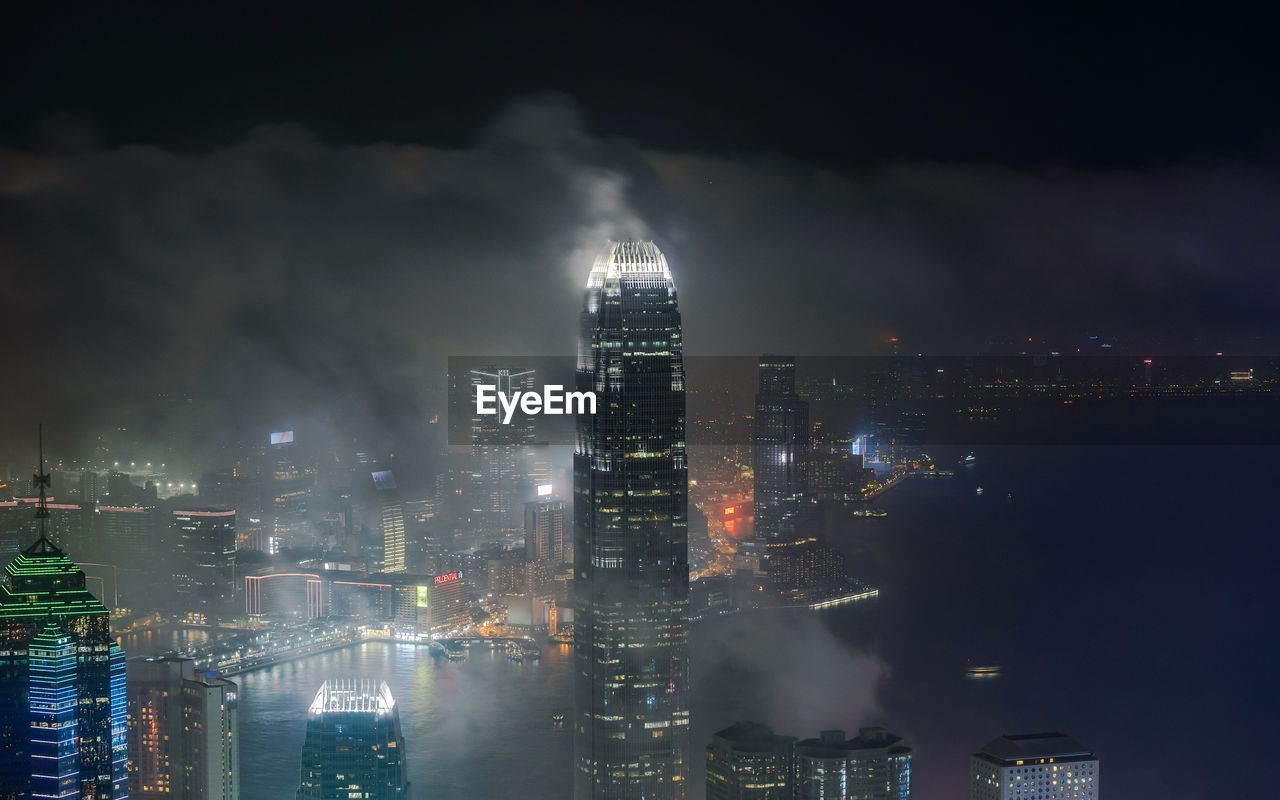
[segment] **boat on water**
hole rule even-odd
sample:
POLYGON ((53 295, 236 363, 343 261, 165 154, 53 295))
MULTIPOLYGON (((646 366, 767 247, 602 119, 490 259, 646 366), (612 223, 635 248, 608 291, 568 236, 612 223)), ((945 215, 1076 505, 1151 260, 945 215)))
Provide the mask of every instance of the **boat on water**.
POLYGON ((878 518, 888 516, 887 511, 875 508, 864 508, 852 512, 852 515, 856 517, 869 518, 878 518))
POLYGON ((974 666, 966 668, 965 673, 966 677, 973 680, 987 680, 1000 677, 1002 671, 1002 667, 998 665, 992 665, 990 666, 974 666))
POLYGON ((508 660, 518 663, 527 660, 538 660, 540 657, 540 649, 535 645, 531 643, 526 644, 520 642, 512 641, 508 643, 506 648, 508 660))
POLYGON ((959 464, 966 466, 974 464, 976 461, 976 457, 973 452, 969 452, 959 460, 959 464))
POLYGON ((977 487, 976 491, 976 495, 980 496, 983 495, 984 491, 983 487, 977 487))
POLYGON ((551 714, 552 723, 554 728, 559 729, 564 728, 566 717, 565 711, 556 710, 551 714))

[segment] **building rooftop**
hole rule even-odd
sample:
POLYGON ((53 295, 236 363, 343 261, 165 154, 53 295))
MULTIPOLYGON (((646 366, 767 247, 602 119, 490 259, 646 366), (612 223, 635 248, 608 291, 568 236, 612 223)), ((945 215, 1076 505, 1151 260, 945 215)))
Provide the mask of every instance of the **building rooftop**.
POLYGON ((102 603, 85 588, 85 576, 79 568, 61 549, 42 536, 5 566, 4 585, 0 585, 0 616, 7 618, 28 617, 105 615, 109 612, 102 603))
POLYGON ((623 278, 648 281, 672 283, 673 279, 664 255, 652 241, 610 241, 597 257, 589 275, 587 289, 600 288, 609 283, 619 283, 623 278))
POLYGON ((902 742, 902 738, 880 727, 865 727, 859 729, 858 735, 852 738, 847 738, 843 730, 830 730, 822 731, 819 738, 803 740, 797 743, 797 749, 809 756, 821 758, 839 757, 843 754, 856 751, 875 750, 884 750, 893 755, 910 753, 911 749, 902 742))
POLYGON ((770 726, 750 721, 739 721, 728 727, 715 733, 714 737, 725 741, 731 744, 735 750, 746 751, 761 750, 771 750, 781 745, 785 746, 795 742, 795 737, 786 736, 775 734, 770 726))
POLYGON ((372 679, 340 679, 324 681, 309 708, 309 713, 313 715, 322 715, 328 713, 368 713, 380 715, 392 712, 395 708, 395 701, 386 682, 372 679))
POLYGON ((1023 761, 1043 759, 1066 760, 1091 760, 1097 757, 1071 737, 1059 732, 1044 732, 1027 734, 1005 735, 988 742, 975 756, 1000 765, 1008 765, 1023 761))

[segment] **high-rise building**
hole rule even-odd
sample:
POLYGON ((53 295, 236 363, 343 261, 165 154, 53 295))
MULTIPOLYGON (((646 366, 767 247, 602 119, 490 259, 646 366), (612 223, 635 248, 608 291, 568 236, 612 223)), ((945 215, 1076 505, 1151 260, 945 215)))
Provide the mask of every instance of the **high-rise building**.
POLYGON ((266 497, 263 503, 270 519, 267 551, 274 554, 285 548, 311 543, 308 516, 315 479, 314 470, 303 464, 295 442, 294 431, 271 432, 267 451, 266 480, 266 497))
POLYGON ((793 800, 795 737, 776 735, 770 727, 758 723, 743 721, 717 732, 706 749, 706 800, 793 800))
POLYGON ((180 611, 203 613, 212 619, 232 612, 235 606, 236 511, 222 508, 196 508, 187 510, 176 509, 171 512, 174 556, 177 560, 174 577, 175 591, 180 611))
POLYGON ((398 573, 407 571, 406 532, 404 512, 399 489, 392 470, 371 471, 373 488, 372 511, 374 515, 371 525, 380 545, 381 571, 387 573, 398 573))
POLYGON ((994 739, 970 758, 969 800, 1095 800, 1099 795, 1099 762, 1096 756, 1067 735, 1056 732, 1004 736, 994 739))
POLYGON ((796 746, 796 800, 827 800, 834 797, 843 800, 909 800, 911 793, 911 749, 903 744, 901 738, 881 728, 862 728, 856 737, 847 740, 844 732, 839 730, 822 731, 820 738, 801 741, 796 746))
POLYGON ((116 567, 121 580, 121 591, 125 605, 152 611, 154 596, 141 590, 150 584, 144 578, 144 574, 161 537, 158 508, 152 503, 128 505, 103 504, 96 507, 94 560, 116 567))
POLYGON ((0 591, 0 800, 17 800, 33 796, 32 776, 47 776, 45 768, 33 771, 33 753, 50 753, 49 731, 33 726, 33 714, 58 716, 62 710, 57 699, 65 687, 58 671, 65 667, 65 649, 60 637, 69 636, 74 643, 75 667, 76 795, 104 800, 127 798, 127 770, 124 654, 112 639, 107 608, 86 589, 85 574, 54 544, 42 536, 7 565, 0 591), (50 621, 58 625, 55 631, 47 627, 50 621))
POLYGON ((596 414, 579 414, 574 462, 575 678, 575 797, 579 800, 660 800, 686 797, 689 751, 687 632, 688 623, 687 466, 685 443, 685 382, 681 325, 676 289, 665 257, 652 242, 611 242, 597 258, 588 278, 582 314, 577 369, 577 390, 596 394, 596 414))
POLYGON ((405 744, 394 698, 385 682, 363 679, 326 681, 319 689, 310 707, 302 755, 300 784, 295 800, 347 800, 356 796, 367 800, 398 800, 407 796, 408 786, 405 764, 405 744))
MULTIPOLYGON (((487 532, 500 531, 518 523, 514 518, 519 508, 518 502, 531 487, 532 456, 530 450, 535 435, 532 416, 520 414, 504 425, 498 416, 475 414, 472 418, 471 440, 476 482, 477 513, 482 529, 487 532)), ((518 367, 487 367, 471 370, 469 375, 473 393, 478 385, 494 386, 502 394, 533 391, 535 387, 535 371, 518 367)))
POLYGON ((558 569, 566 560, 566 556, 572 558, 572 547, 566 548, 566 505, 564 501, 548 497, 525 504, 525 556, 527 562, 540 564, 550 569, 558 569))
POLYGON ((31 776, 31 798, 81 798, 81 786, 77 736, 77 663, 74 639, 63 631, 57 622, 50 621, 32 640, 28 648, 29 662, 28 667, 31 728, 30 745, 33 768, 31 776))
POLYGON ((179 657, 157 657, 133 661, 129 667, 128 683, 130 790, 131 798, 169 798, 173 800, 239 800, 238 703, 237 685, 212 673, 197 670, 192 660, 179 657))
POLYGON ((783 536, 785 523, 797 513, 797 506, 807 489, 806 475, 809 452, 809 422, 808 405, 796 393, 796 372, 794 356, 767 356, 760 357, 758 391, 756 396, 753 441, 755 527, 757 541, 763 546, 771 540, 783 536))

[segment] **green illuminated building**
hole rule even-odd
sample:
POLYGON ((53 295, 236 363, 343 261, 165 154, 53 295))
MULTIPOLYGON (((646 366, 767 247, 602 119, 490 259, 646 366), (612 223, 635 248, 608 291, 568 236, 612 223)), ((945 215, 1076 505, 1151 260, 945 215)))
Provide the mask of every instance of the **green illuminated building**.
POLYGON ((120 800, 127 797, 127 763, 124 654, 112 639, 107 608, 87 590, 83 571, 46 537, 42 536, 7 565, 0 588, 0 800, 20 800, 31 795, 33 766, 31 672, 35 639, 53 622, 75 645, 76 747, 78 758, 78 796, 94 797, 98 800, 120 800))

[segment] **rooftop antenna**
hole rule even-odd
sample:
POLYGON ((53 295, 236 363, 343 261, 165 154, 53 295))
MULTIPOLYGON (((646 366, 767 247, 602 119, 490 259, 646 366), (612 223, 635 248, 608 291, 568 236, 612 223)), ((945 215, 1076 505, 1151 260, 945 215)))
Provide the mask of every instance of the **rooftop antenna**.
POLYGON ((39 521, 40 540, 48 541, 46 535, 47 521, 49 517, 47 491, 51 484, 51 476, 45 472, 45 465, 43 453, 43 426, 41 422, 38 426, 39 470, 33 477, 33 486, 38 492, 38 502, 36 512, 36 517, 39 521))

